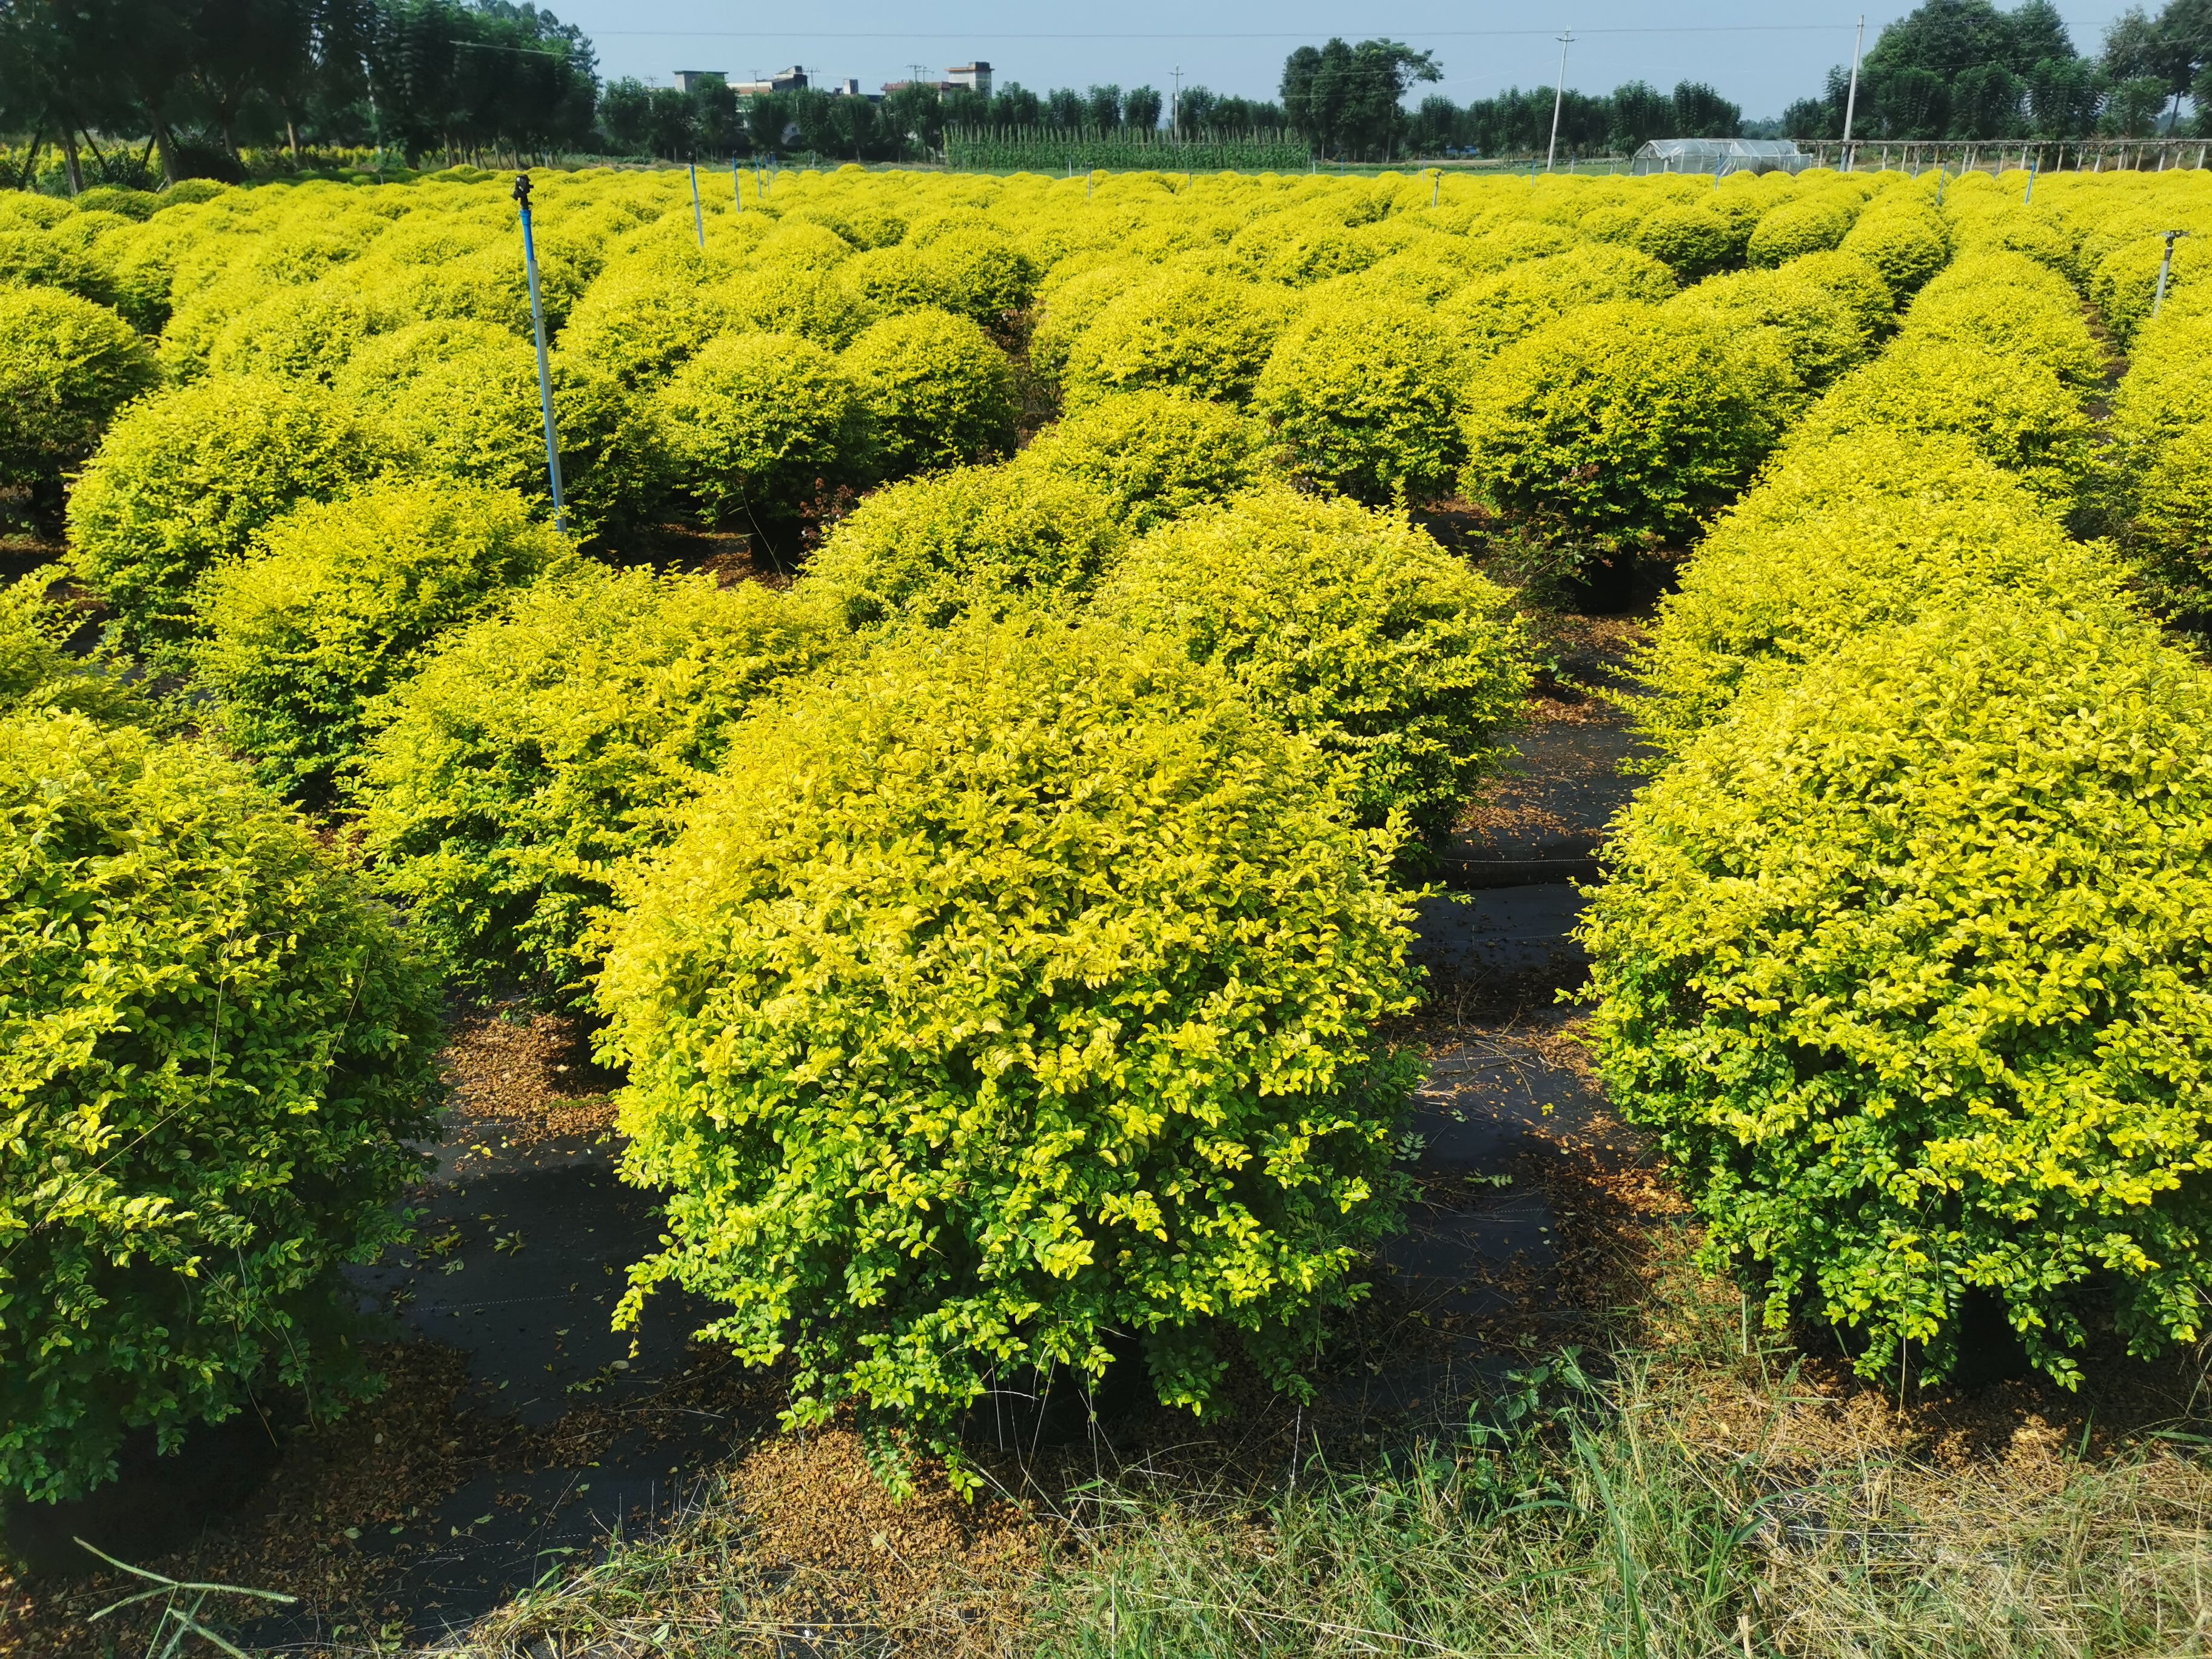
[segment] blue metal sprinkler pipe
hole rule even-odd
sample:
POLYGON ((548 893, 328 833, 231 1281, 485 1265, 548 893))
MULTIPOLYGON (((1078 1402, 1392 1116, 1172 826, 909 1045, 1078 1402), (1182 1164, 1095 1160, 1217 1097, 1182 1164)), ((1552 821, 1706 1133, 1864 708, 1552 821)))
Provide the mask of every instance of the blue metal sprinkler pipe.
POLYGON ((518 174, 513 195, 520 208, 528 286, 533 324, 544 428, 550 491, 555 510, 556 528, 564 533, 568 530, 538 271, 535 252, 530 199, 532 185, 528 173, 518 174))
POLYGON ((704 250, 703 222, 698 185, 696 156, 689 165, 690 182, 695 212, 695 231, 700 248, 704 250))

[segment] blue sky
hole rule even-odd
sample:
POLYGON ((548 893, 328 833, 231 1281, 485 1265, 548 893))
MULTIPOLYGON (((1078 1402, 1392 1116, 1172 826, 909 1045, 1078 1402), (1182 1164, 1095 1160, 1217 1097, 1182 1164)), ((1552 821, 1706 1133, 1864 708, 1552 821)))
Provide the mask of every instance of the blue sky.
MULTIPOLYGON (((1109 82, 1170 88, 1173 70, 1220 93, 1273 97, 1285 54, 1301 42, 1385 34, 1434 52, 1445 71, 1441 90, 1462 103, 1516 84, 1550 86, 1558 69, 1558 33, 1574 27, 1568 82, 1595 93, 1639 76, 1665 88, 1687 77, 1708 80, 1753 118, 1778 114, 1788 101, 1816 92, 1829 64, 1849 61, 1856 11, 1733 0, 1594 0, 1443 5, 1427 0, 1366 0, 1354 6, 1310 0, 1125 0, 1109 7, 1073 8, 977 0, 923 8, 884 0, 740 8, 716 0, 552 0, 550 8, 594 37, 604 73, 665 83, 675 68, 724 69, 743 77, 796 63, 831 79, 855 76, 869 91, 921 64, 933 71, 979 57, 993 63, 999 82, 1017 81, 1034 90, 1109 82)), ((2060 1, 2079 50, 2095 51, 2106 24, 2123 9, 2118 0, 2060 1)), ((1911 9, 1894 4, 1867 11, 1868 45, 1884 23, 1911 9)))

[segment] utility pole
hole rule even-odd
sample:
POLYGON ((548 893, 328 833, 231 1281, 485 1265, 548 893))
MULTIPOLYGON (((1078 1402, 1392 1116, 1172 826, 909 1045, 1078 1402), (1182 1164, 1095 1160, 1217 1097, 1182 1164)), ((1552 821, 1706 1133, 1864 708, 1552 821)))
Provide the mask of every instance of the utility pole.
POLYGON ((1573 37, 1570 27, 1559 40, 1563 46, 1558 80, 1555 88, 1555 103, 1546 167, 1547 174, 1553 171, 1563 101, 1565 72, 1568 53, 1573 37))
POLYGON ((1851 135, 1855 117, 1856 88, 1858 83, 1863 37, 1864 16, 1863 13, 1858 19, 1854 50, 1854 55, 1843 131, 1843 146, 1846 173, 1855 172, 1855 152, 1851 147, 1851 135))
POLYGON ((1170 107, 1170 130, 1179 143, 1181 138, 1180 118, 1180 67, 1176 66, 1171 71, 1174 87, 1170 107))

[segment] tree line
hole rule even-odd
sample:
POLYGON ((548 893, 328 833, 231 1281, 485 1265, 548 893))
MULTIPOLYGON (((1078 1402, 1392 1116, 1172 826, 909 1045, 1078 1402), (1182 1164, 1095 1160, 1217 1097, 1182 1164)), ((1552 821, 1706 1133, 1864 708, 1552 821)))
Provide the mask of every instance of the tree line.
POLYGON ((1175 100, 1147 84, 1125 91, 1114 83, 1037 93, 1011 82, 988 96, 966 88, 944 91, 925 82, 896 88, 878 100, 810 88, 740 97, 732 86, 710 82, 685 91, 624 78, 608 84, 601 100, 601 126, 611 147, 619 151, 680 160, 799 149, 856 161, 893 161, 926 156, 940 151, 947 131, 1003 130, 1076 135, 1171 129, 1188 137, 1277 131, 1287 125, 1282 106, 1189 87, 1175 100))
MULTIPOLYGON (((2099 135, 2139 137, 2181 128, 2181 99, 2190 96, 2199 131, 2212 98, 2212 0, 2171 0, 2155 15, 2134 6, 2110 26, 2097 55, 2080 53, 2051 0, 2028 0, 2006 11, 1984 0, 1930 0, 1885 29, 1861 64, 1852 136, 1875 139, 2079 138, 2099 135)), ((1839 138, 1851 91, 1848 65, 1832 68, 1821 95, 1792 104, 1783 117, 1784 131, 1792 137, 1839 138)))
POLYGON ((27 183, 42 153, 63 155, 69 184, 173 182, 183 175, 237 176, 246 146, 374 146, 407 157, 540 152, 587 148, 594 126, 599 88, 592 46, 580 30, 520 0, 0 0, 0 130, 27 143, 27 183))

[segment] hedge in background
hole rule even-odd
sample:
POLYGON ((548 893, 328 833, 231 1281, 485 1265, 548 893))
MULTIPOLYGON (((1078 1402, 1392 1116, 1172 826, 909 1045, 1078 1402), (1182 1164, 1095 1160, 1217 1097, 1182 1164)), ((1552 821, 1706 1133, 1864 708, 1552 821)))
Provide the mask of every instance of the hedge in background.
POLYGON ((1100 598, 1101 607, 1130 626, 1168 637, 1194 660, 1223 670, 1264 708, 1316 744, 1339 768, 1346 799, 1362 823, 1379 826, 1396 813, 1432 844, 1446 837, 1482 778, 1501 757, 1498 733, 1516 714, 1529 682, 1524 639, 1507 595, 1395 514, 1311 498, 1277 486, 1166 526, 1133 545, 1100 598))
POLYGON ((201 576, 221 559, 243 552, 257 531, 298 501, 330 499, 372 478, 391 463, 395 449, 381 433, 334 393, 261 378, 239 377, 203 381, 137 403, 115 422, 69 497, 69 562, 77 578, 110 605, 113 641, 131 652, 161 653, 198 631, 191 591, 201 576))
POLYGON ((552 529, 534 522, 520 497, 475 486, 424 482, 382 484, 338 502, 301 507, 265 529, 252 556, 220 568, 203 585, 207 634, 197 650, 202 683, 222 701, 221 726, 232 744, 257 760, 263 781, 309 805, 325 806, 337 795, 343 770, 361 744, 371 702, 404 678, 439 634, 465 623, 512 589, 574 560, 572 547, 552 529))
POLYGON ((1318 754, 1250 707, 1223 678, 1101 626, 966 624, 874 653, 864 667, 741 729, 671 853, 626 880, 599 986, 607 1058, 630 1067, 622 1106, 627 1180, 666 1191, 666 1246, 633 1269, 625 1319, 653 1286, 672 1281, 726 1306, 703 1332, 756 1365, 793 1358, 792 1421, 817 1424, 849 1401, 947 1451, 960 1417, 989 1390, 1065 1370, 1096 1380, 1114 1361, 1110 1339, 1133 1340, 1162 1401, 1213 1408, 1240 1349, 1276 1387, 1295 1388, 1322 1315, 1357 1297, 1358 1262, 1395 1216, 1394 1146, 1415 1068, 1377 1038, 1376 1026, 1413 1005, 1407 902, 1387 877, 1390 843, 1344 823, 1318 754))
POLYGON ((1307 309, 1278 342, 1255 389, 1253 412, 1273 422, 1297 468, 1328 488, 1371 503, 1389 502, 1395 495, 1425 501, 1448 488, 1464 454, 1452 393, 1457 367, 1429 311, 1388 298, 1344 296, 1307 309))
POLYGON ((580 948, 590 915, 608 901, 613 866, 665 841, 676 814, 717 763, 734 721, 842 653, 847 635, 831 606, 748 583, 726 590, 705 575, 662 576, 584 563, 516 594, 454 635, 392 694, 360 761, 356 791, 365 848, 379 885, 406 905, 412 926, 468 986, 490 992, 520 987, 565 1001, 579 999, 597 959, 580 948))
POLYGON ((1683 547, 1705 517, 1728 503, 1749 480, 1802 401, 1778 343, 1763 330, 1741 331, 1697 313, 1636 304, 1613 304, 1573 312, 1499 353, 1475 373, 1462 396, 1462 423, 1468 451, 1461 493, 1517 520, 1534 533, 1615 555, 1651 547, 1683 547))
POLYGON ((1139 534, 1201 506, 1218 503, 1257 484, 1267 472, 1273 444, 1265 427, 1227 405, 1158 390, 1105 396, 1040 433, 1013 460, 1014 468, 1072 479, 1105 498, 1129 531, 1139 534))
POLYGON ((1606 851, 1611 878, 1589 915, 1601 1071, 1627 1116, 1657 1128, 1711 1230, 1711 1255, 1765 1283, 1770 1326, 1800 1305, 1861 1335, 1864 1373, 1895 1376, 1902 1342, 1931 1381, 1955 1365, 1961 1300, 1975 1291, 1996 1297, 2037 1364, 2070 1383, 2088 1325, 2109 1312, 2136 1352, 2197 1340, 2211 1284, 2212 1000, 2212 682, 2136 621, 2106 626, 1984 593, 1970 606, 1856 639, 1710 728, 1629 808, 1606 851))
POLYGON ((1011 365, 1005 354, 974 321, 944 311, 925 310, 895 315, 866 329, 845 353, 841 364, 854 382, 869 419, 874 458, 883 474, 894 477, 973 463, 1014 449, 1018 403, 1011 365))
POLYGON ((61 507, 63 473, 88 456, 103 429, 125 404, 159 385, 160 372, 150 349, 114 312, 74 295, 49 289, 0 289, 0 486, 27 489, 35 508, 52 512, 61 507))
POLYGON ((395 1200, 422 1161, 406 1145, 431 1134, 439 1099, 435 982, 310 834, 231 763, 198 744, 166 744, 139 730, 100 727, 78 714, 45 714, 0 721, 0 1054, 8 1157, 0 1160, 0 1486, 35 1498, 73 1497, 111 1477, 125 1433, 150 1426, 169 1450, 192 1422, 228 1418, 275 1380, 303 1389, 319 1415, 363 1385, 358 1352, 344 1341, 339 1264, 369 1260, 405 1229, 395 1200))
POLYGON ((996 611, 1022 599, 1084 595, 1119 552, 1125 540, 1109 501, 1079 481, 1036 470, 1006 467, 964 469, 888 488, 871 495, 836 530, 809 564, 809 584, 834 595, 850 627, 868 628, 896 619, 939 629, 973 609, 996 611))

